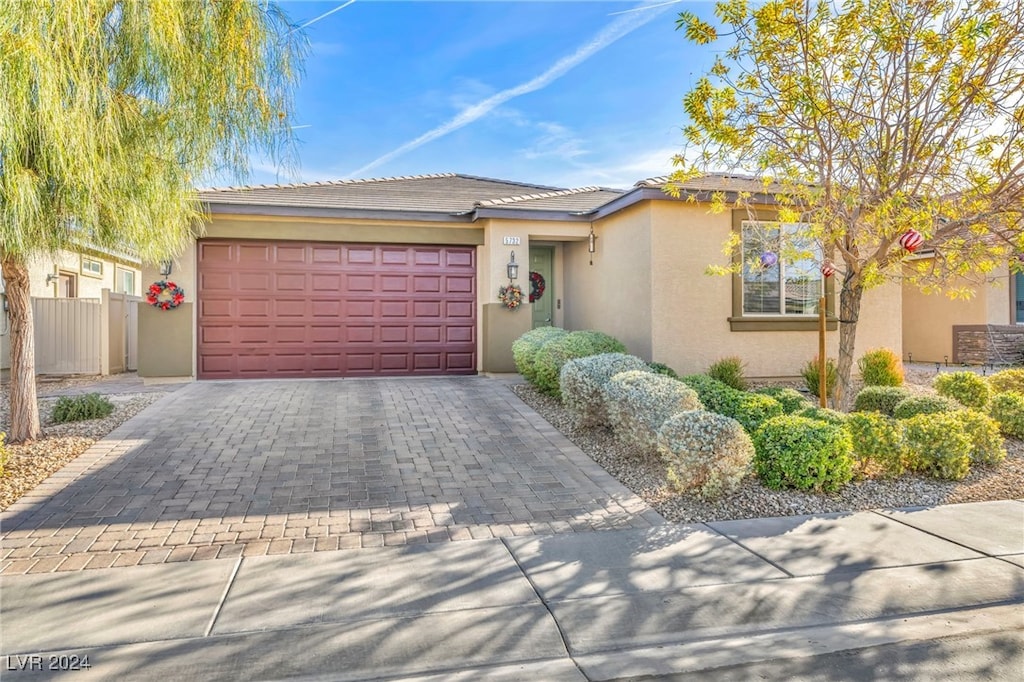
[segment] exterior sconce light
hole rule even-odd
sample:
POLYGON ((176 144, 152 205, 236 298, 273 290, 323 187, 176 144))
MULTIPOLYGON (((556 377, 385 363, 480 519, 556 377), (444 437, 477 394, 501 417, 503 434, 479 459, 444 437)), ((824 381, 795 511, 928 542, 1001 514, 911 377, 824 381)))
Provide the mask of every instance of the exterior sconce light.
POLYGON ((172 273, 173 265, 171 260, 163 260, 159 262, 160 267, 159 272, 162 277, 168 277, 172 273))
POLYGON ((59 280, 59 274, 47 274, 46 276, 45 285, 48 286, 55 282, 59 280))
POLYGON ((588 251, 590 255, 590 265, 593 265, 593 255, 596 250, 596 241, 597 237, 593 231, 593 227, 591 224, 590 232, 588 236, 588 251))
POLYGON ((509 263, 507 265, 507 274, 510 281, 514 280, 518 278, 519 265, 515 261, 515 254, 512 250, 509 263))

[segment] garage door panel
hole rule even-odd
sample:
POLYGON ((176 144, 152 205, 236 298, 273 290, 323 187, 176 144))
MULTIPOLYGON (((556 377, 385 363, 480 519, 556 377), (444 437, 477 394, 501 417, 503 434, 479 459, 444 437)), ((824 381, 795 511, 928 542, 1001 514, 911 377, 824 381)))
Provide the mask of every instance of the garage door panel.
POLYGON ((225 240, 201 240, 198 252, 199 378, 337 376, 475 373, 475 248, 225 240))

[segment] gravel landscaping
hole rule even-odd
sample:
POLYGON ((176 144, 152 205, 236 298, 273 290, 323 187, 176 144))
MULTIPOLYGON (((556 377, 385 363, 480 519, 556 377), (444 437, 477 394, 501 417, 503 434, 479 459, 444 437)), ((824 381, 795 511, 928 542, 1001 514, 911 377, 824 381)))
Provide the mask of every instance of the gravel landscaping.
MULTIPOLYGON (((52 423, 51 414, 58 397, 39 398, 39 403, 43 437, 36 441, 23 445, 7 445, 9 455, 4 474, 0 476, 0 511, 4 510, 51 475, 79 456, 98 440, 164 395, 164 393, 125 393, 106 396, 116 407, 109 416, 103 419, 57 424, 52 423)), ((7 431, 10 422, 8 385, 4 384, 0 390, 0 431, 7 431)), ((89 379, 75 378, 56 383, 52 382, 40 383, 38 389, 50 392, 70 387, 88 384, 89 379)))
MULTIPOLYGON (((818 494, 792 490, 777 491, 763 487, 754 476, 748 477, 736 492, 712 502, 704 501, 691 495, 677 493, 668 484, 663 465, 657 455, 639 454, 618 442, 607 427, 581 428, 575 416, 557 400, 542 394, 529 384, 514 384, 511 390, 600 465, 670 521, 687 523, 761 517, 815 514, 892 507, 919 506, 1020 498, 1024 497, 1024 441, 1006 438, 1007 459, 997 466, 972 465, 971 473, 961 481, 944 481, 911 474, 890 480, 868 478, 853 482, 835 494, 818 494)), ((908 382, 908 386, 916 392, 927 393, 932 389, 908 382)), ((931 379, 922 375, 922 383, 931 379)))

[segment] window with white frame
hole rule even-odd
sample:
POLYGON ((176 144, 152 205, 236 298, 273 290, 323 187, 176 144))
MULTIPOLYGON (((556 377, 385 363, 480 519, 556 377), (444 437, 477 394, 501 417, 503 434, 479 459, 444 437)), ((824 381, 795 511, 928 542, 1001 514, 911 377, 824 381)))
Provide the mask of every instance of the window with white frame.
POLYGON ((117 268, 117 280, 116 285, 118 288, 119 293, 124 293, 130 295, 135 295, 135 286, 136 274, 134 271, 117 268))
POLYGON ((103 265, 102 261, 97 260, 85 257, 82 257, 81 262, 81 270, 82 274, 94 277, 103 277, 103 265))
POLYGON ((800 234, 807 227, 802 224, 744 220, 741 225, 742 285, 742 314, 757 316, 804 316, 817 315, 819 298, 822 294, 821 251, 814 241, 800 234))

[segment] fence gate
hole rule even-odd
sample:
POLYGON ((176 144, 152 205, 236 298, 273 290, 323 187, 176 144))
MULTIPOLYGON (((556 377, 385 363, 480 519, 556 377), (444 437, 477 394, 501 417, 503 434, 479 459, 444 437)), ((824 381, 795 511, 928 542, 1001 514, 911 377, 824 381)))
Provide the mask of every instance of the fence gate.
POLYGON ((101 302, 96 299, 32 298, 34 320, 36 372, 40 374, 99 374, 101 370, 101 302))
POLYGON ((127 353, 127 371, 137 371, 138 367, 138 311, 139 299, 129 299, 128 303, 126 331, 127 337, 126 343, 127 353))

